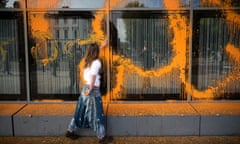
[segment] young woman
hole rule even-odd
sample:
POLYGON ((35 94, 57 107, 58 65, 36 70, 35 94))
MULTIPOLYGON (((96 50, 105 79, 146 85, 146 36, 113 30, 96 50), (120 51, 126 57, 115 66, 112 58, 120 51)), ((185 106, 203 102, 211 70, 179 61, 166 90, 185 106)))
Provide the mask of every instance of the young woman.
MULTIPOLYGON (((99 57, 99 53, 100 49, 98 45, 96 44, 91 44, 88 48, 84 58, 83 75, 84 85, 83 87, 77 103, 75 111, 74 116, 71 120, 65 135, 66 137, 75 138, 78 136, 75 133, 78 128, 93 128, 93 129, 96 133, 96 134, 99 139, 99 143, 103 143, 104 142, 106 138, 105 134, 104 117, 103 105, 102 102, 100 88, 99 90, 100 84, 100 71, 102 66, 99 57)), ((104 44, 103 46, 100 47, 104 47, 104 44)))

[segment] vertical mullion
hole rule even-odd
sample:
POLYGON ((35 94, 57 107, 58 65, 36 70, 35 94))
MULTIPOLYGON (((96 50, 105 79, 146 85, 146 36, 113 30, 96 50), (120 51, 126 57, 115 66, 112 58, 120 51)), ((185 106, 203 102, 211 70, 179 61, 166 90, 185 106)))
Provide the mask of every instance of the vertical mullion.
POLYGON ((23 6, 24 8, 23 12, 24 18, 24 37, 25 53, 25 73, 26 79, 25 77, 26 83, 26 87, 27 103, 31 102, 30 101, 30 79, 29 75, 30 73, 29 68, 29 64, 28 49, 28 43, 27 39, 28 41, 27 25, 27 4, 26 0, 24 0, 24 6, 23 6))

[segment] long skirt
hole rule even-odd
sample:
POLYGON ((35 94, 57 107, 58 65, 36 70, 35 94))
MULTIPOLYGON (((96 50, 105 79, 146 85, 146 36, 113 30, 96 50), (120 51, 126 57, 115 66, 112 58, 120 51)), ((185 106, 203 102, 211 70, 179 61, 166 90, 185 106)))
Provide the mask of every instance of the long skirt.
POLYGON ((70 125, 69 123, 68 130, 71 131, 75 131, 80 128, 91 128, 95 131, 98 138, 103 138, 105 135, 104 116, 103 106, 101 97, 101 93, 98 87, 93 89, 92 90, 88 96, 84 96, 83 94, 88 88, 88 86, 84 86, 79 97, 76 107, 75 111, 74 116, 71 120, 70 125))

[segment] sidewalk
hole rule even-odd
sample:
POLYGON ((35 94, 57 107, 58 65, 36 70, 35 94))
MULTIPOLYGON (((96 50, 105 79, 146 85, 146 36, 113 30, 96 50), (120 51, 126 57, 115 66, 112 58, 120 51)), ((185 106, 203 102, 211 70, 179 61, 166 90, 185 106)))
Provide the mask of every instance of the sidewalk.
MULTIPOLYGON (((176 136, 174 137, 110 137, 108 141, 108 144, 240 144, 240 136, 188 136, 176 136)), ((81 137, 75 140, 72 140, 68 138, 64 137, 0 137, 0 143, 3 144, 32 144, 36 143, 37 144, 96 144, 97 142, 97 138, 95 137, 81 137)))

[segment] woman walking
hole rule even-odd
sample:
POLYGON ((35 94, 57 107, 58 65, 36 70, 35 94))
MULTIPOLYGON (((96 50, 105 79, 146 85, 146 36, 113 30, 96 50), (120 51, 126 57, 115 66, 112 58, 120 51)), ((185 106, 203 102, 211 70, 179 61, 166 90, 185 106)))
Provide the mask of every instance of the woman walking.
MULTIPOLYGON (((84 81, 84 85, 78 100, 73 118, 71 120, 67 130, 65 136, 71 138, 76 138, 76 133, 75 133, 78 128, 91 128, 95 131, 97 136, 99 139, 99 143, 104 143, 106 138, 105 132, 104 119, 104 114, 102 101, 101 97, 100 86, 100 71, 102 66, 99 57, 99 53, 100 49, 98 45, 96 44, 91 44, 88 48, 84 58, 83 74, 82 75, 84 81)), ((101 46, 105 48, 105 45, 101 46)))

